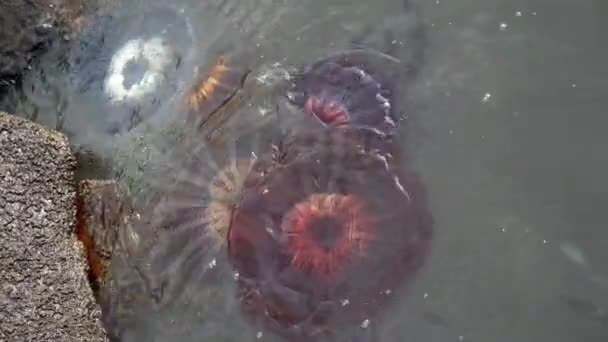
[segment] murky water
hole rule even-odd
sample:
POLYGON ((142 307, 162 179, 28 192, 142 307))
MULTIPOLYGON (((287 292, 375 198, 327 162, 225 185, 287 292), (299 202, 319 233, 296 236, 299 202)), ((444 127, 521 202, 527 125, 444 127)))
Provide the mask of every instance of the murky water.
POLYGON ((608 68, 603 62, 608 55, 608 47, 600 42, 608 26, 601 17, 608 9, 602 1, 428 1, 423 3, 425 20, 431 27, 429 60, 415 97, 426 107, 417 113, 414 134, 419 137, 414 149, 430 188, 438 224, 433 256, 424 281, 418 283, 416 294, 404 302, 391 334, 411 335, 418 340, 513 341, 604 341, 608 336, 605 311, 608 304, 606 233, 602 210, 608 203, 606 174, 608 162, 603 151, 607 141, 602 129, 608 121, 602 113, 608 102, 601 94, 607 85, 608 68))
MULTIPOLYGON (((257 65, 298 65, 357 42, 394 53, 420 70, 408 95, 410 117, 406 124, 406 145, 428 187, 436 224, 431 258, 408 292, 395 297, 396 304, 381 322, 372 322, 379 330, 378 341, 552 341, 608 341, 608 232, 602 210, 608 206, 608 161, 603 150, 608 141, 603 131, 608 121, 603 112, 608 103, 603 91, 608 88, 608 47, 605 43, 607 5, 605 1, 523 0, 416 1, 419 10, 413 18, 400 1, 360 2, 332 0, 320 2, 261 1, 256 16, 241 22, 238 11, 222 17, 190 0, 172 6, 163 1, 129 1, 110 10, 116 17, 102 19, 89 33, 88 43, 103 40, 75 50, 78 69, 53 68, 53 55, 26 80, 33 91, 18 109, 46 124, 66 130, 76 144, 99 148, 103 152, 116 141, 116 126, 105 119, 116 114, 121 126, 134 107, 113 107, 103 95, 104 73, 113 53, 131 37, 145 36, 148 29, 175 37, 171 41, 180 55, 163 86, 141 112, 165 120, 166 108, 196 80, 196 66, 212 64, 219 51, 239 51, 252 46, 257 65), (429 44, 422 65, 417 62, 423 35, 413 34, 415 20, 425 24, 424 42, 429 44), (155 8, 169 11, 170 25, 161 17, 137 15, 155 8), (45 83, 35 72, 41 70, 46 74, 45 83), (234 31, 235 22, 248 34, 234 31)), ((244 329, 230 336, 253 340, 255 332, 244 329)), ((224 320, 211 314, 211 320, 224 320)))

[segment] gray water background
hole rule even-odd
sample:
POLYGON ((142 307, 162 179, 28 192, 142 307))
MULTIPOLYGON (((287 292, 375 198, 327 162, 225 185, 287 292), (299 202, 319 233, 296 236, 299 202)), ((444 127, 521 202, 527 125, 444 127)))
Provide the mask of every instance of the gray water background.
MULTIPOLYGON (((602 342, 608 340, 608 231, 604 212, 608 206, 608 166, 605 110, 608 100, 605 94, 608 87, 608 46, 606 42, 608 3, 600 0, 556 0, 514 1, 498 0, 418 1, 420 18, 426 25, 429 46, 423 66, 408 97, 412 103, 406 145, 427 185, 436 222, 432 255, 423 271, 406 293, 396 295, 396 304, 378 325, 382 341, 441 341, 602 342)), ((300 14, 274 31, 270 60, 284 58, 293 63, 305 62, 331 49, 346 46, 345 34, 365 22, 378 25, 399 11, 401 1, 336 1, 301 4, 300 14)), ((138 11, 147 1, 132 1, 121 11, 138 11)), ((287 3, 266 13, 280 13, 294 4, 287 3)))
POLYGON ((604 129, 608 121, 605 115, 608 99, 603 95, 608 87, 608 45, 603 37, 608 27, 603 17, 608 11, 607 3, 600 1, 495 1, 421 1, 424 19, 431 26, 429 59, 415 97, 428 107, 416 114, 421 128, 411 132, 419 137, 413 149, 430 190, 437 227, 434 251, 425 275, 399 315, 402 323, 395 319, 395 332, 415 340, 438 341, 608 341, 608 324, 605 311, 608 305, 608 233, 603 213, 608 206, 608 159, 605 151, 608 141, 604 129))

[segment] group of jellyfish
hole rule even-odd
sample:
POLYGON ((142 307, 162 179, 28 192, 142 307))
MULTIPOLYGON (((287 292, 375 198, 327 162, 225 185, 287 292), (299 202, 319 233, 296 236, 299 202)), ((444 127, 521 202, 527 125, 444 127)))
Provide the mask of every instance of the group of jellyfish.
MULTIPOLYGON (((366 329, 379 317, 395 295, 410 282, 426 259, 432 235, 433 220, 429 209, 424 185, 405 157, 399 137, 403 120, 395 99, 403 95, 396 91, 390 78, 369 61, 369 54, 363 51, 350 51, 325 57, 303 68, 291 78, 285 97, 295 111, 280 139, 264 153, 247 155, 230 154, 223 162, 213 162, 208 159, 190 168, 188 183, 174 188, 163 210, 157 210, 167 231, 187 229, 191 237, 186 240, 197 240, 199 236, 211 236, 211 245, 224 253, 235 275, 238 299, 244 315, 267 330, 293 341, 320 341, 332 338, 335 332, 352 327, 366 329), (192 179, 208 172, 202 168, 214 168, 214 174, 201 183, 192 179), (169 203, 194 203, 197 196, 206 197, 205 204, 178 206, 169 203), (204 184, 205 195, 198 194, 199 184, 204 184)), ((229 75, 230 66, 222 62, 216 74, 205 81, 188 101, 196 109, 221 86, 224 75, 229 75)))

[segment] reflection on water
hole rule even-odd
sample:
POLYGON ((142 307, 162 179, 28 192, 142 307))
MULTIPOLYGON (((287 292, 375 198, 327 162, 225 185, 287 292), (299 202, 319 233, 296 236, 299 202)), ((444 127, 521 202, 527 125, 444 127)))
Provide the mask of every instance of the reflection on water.
MULTIPOLYGON (((431 257, 420 277, 406 294, 394 296, 396 304, 380 324, 378 341, 424 340, 429 341, 608 341, 608 251, 605 247, 608 236, 602 210, 608 206, 608 162, 604 153, 606 118, 601 111, 608 103, 601 90, 608 88, 608 47, 604 42, 606 3, 600 0, 574 2, 565 0, 417 1, 421 9, 416 16, 404 10, 402 1, 388 0, 374 3, 362 1, 259 1, 257 8, 231 7, 236 1, 211 1, 215 11, 197 1, 166 2, 137 0, 125 2, 110 10, 111 16, 95 18, 69 56, 66 70, 52 53, 24 79, 27 100, 19 102, 16 110, 69 133, 75 143, 105 149, 118 141, 111 120, 136 125, 143 117, 155 117, 162 124, 172 103, 198 80, 197 69, 213 64, 218 54, 250 50, 249 67, 274 65, 297 66, 333 51, 360 44, 387 51, 408 62, 420 60, 422 36, 429 42, 422 69, 417 61, 411 64, 417 73, 414 93, 404 95, 409 100, 406 146, 428 186, 436 228, 431 257), (141 104, 116 106, 104 98, 103 83, 111 56, 130 39, 156 34, 165 36, 178 52, 157 93, 141 104), (417 21, 426 24, 424 34, 415 31, 417 21), (169 16, 140 15, 168 11, 169 16)), ((221 291, 208 294, 218 312, 199 312, 190 307, 171 308, 176 328, 187 330, 195 320, 183 320, 185 313, 195 316, 209 336, 221 336, 225 339, 262 337, 230 315, 235 299, 221 291)), ((184 300, 202 298, 194 293, 185 293, 184 300)), ((226 273, 214 280, 220 283, 226 273)), ((149 328, 159 334, 171 334, 149 328)))

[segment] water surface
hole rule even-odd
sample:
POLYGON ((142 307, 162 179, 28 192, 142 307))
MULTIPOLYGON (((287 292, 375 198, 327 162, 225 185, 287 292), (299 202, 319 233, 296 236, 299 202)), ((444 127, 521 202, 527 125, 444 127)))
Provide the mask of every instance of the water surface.
MULTIPOLYGON (((174 82, 157 96, 161 102, 151 107, 162 116, 169 103, 192 82, 193 69, 213 62, 216 52, 256 45, 256 65, 299 65, 358 42, 394 53, 407 62, 415 59, 422 47, 421 40, 410 38, 412 21, 424 22, 426 51, 423 64, 413 63, 418 72, 412 91, 404 95, 410 104, 404 143, 428 186, 436 226, 432 255, 421 275, 406 292, 394 295, 396 304, 381 322, 372 322, 380 331, 379 341, 510 341, 533 342, 608 341, 608 234, 604 212, 608 204, 608 160, 605 156, 608 97, 602 95, 608 87, 608 47, 605 43, 607 4, 600 0, 571 1, 565 0, 507 0, 413 1, 420 9, 413 18, 404 10, 403 1, 317 1, 304 4, 287 1, 260 1, 252 21, 239 21, 241 33, 217 15, 196 7, 198 2, 184 1, 169 6, 162 1, 131 1, 110 13, 135 16, 150 5, 173 7, 185 26, 191 25, 192 37, 182 42, 188 52, 170 79, 174 82)), ((90 121, 107 113, 107 106, 92 92, 82 91, 61 71, 48 66, 55 60, 50 56, 41 67, 56 85, 47 87, 36 73, 31 74, 35 94, 17 108, 47 125, 56 126, 60 107, 62 128, 73 136, 73 142, 104 146, 113 136, 90 121)), ((123 31, 142 35, 141 26, 103 26, 105 37, 112 37, 98 55, 85 51, 86 56, 112 55, 110 45, 122 45, 123 31)), ((98 82, 105 67, 95 67, 73 77, 80 82, 87 76, 98 82)), ((255 331, 234 332, 245 340, 255 331)), ((93 64, 107 65, 107 60, 92 58, 93 64)), ((237 11, 227 18, 240 18, 237 11)), ((99 39, 101 32, 91 31, 99 39)))

